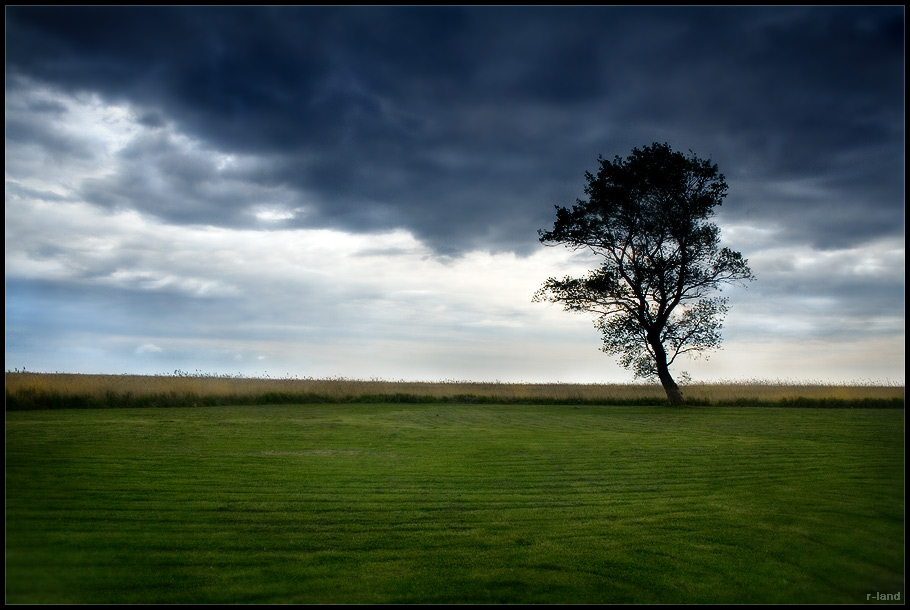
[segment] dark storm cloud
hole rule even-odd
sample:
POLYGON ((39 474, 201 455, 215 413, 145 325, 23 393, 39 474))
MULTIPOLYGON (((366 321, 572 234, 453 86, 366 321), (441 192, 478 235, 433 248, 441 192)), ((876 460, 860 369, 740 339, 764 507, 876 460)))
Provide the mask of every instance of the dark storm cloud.
MULTIPOLYGON (((96 92, 111 101, 127 101, 141 110, 140 123, 151 127, 173 122, 179 130, 215 149, 262 157, 265 161, 236 181, 289 189, 310 212, 289 222, 361 231, 405 227, 441 252, 480 248, 526 251, 536 247, 536 230, 552 222, 552 204, 569 205, 582 193, 584 170, 595 170, 597 154, 626 156, 633 147, 659 140, 717 161, 732 187, 723 216, 733 222, 779 223, 790 240, 831 248, 902 233, 903 187, 904 7, 596 8, 524 7, 520 8, 246 7, 239 8, 13 7, 7 9, 8 91, 25 77, 73 92, 96 92)), ((86 200, 103 205, 130 205, 173 222, 241 225, 255 197, 205 187, 217 180, 209 161, 171 156, 166 141, 149 138, 122 152, 119 171, 81 186, 86 200), (149 172, 156 172, 167 184, 156 194, 147 188, 149 172)), ((52 138, 52 134, 7 121, 7 137, 52 138)))
POLYGON ((238 227, 249 226, 253 220, 249 208, 261 200, 266 182, 247 175, 249 170, 219 170, 217 159, 212 155, 189 146, 182 146, 166 133, 152 133, 136 138, 118 153, 113 173, 101 177, 85 179, 79 193, 87 201, 112 209, 138 209, 155 215, 173 223, 238 227))
MULTIPOLYGON (((91 144, 81 139, 54 129, 52 122, 65 113, 65 109, 60 103, 46 100, 24 100, 24 103, 11 102, 8 95, 6 106, 5 137, 7 144, 30 146, 36 146, 45 151, 62 163, 66 160, 91 160, 97 155, 91 144)), ((17 160, 13 158, 12 163, 7 163, 7 175, 17 176, 17 160)))

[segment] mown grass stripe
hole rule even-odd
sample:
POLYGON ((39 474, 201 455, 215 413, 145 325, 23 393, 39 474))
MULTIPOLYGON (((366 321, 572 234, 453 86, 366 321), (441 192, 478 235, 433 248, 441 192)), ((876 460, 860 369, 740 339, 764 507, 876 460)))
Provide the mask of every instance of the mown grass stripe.
POLYGON ((360 405, 352 404, 162 410, 31 411, 7 413, 7 602, 45 603, 861 603, 869 592, 899 590, 903 585, 903 415, 901 411, 704 408, 669 411, 663 408, 442 405, 360 405))

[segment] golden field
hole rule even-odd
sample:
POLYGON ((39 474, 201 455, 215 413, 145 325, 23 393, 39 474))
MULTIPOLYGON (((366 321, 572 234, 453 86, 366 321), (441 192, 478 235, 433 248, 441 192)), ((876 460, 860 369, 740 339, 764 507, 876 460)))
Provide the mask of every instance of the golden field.
MULTIPOLYGON (((83 396, 92 398, 127 396, 134 399, 147 396, 193 396, 212 399, 247 398, 259 396, 317 396, 327 401, 349 401, 368 396, 373 398, 410 396, 431 399, 474 396, 493 401, 532 401, 626 403, 653 400, 658 403, 666 399, 663 389, 658 384, 620 384, 524 383, 451 381, 423 382, 343 379, 252 378, 178 373, 174 375, 107 375, 17 372, 5 372, 6 396, 32 395, 83 396)), ((843 385, 815 382, 797 382, 754 380, 711 383, 692 383, 682 387, 687 401, 696 403, 771 402, 790 401, 804 399, 810 401, 903 401, 905 386, 857 383, 843 385)))

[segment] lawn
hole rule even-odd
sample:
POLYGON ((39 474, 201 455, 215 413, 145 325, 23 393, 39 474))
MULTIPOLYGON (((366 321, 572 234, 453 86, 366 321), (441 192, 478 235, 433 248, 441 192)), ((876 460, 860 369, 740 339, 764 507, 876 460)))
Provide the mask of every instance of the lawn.
POLYGON ((904 414, 902 409, 823 409, 731 407, 549 406, 514 404, 352 404, 16 411, 6 413, 6 603, 859 603, 904 591, 904 414))

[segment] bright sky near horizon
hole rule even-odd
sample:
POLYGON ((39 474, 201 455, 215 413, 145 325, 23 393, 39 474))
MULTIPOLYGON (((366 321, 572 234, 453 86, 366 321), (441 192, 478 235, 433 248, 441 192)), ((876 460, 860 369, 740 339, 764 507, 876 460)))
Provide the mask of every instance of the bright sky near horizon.
POLYGON ((743 253, 758 279, 746 288, 730 287, 723 349, 673 367, 695 379, 903 383, 905 366, 904 99, 904 7, 6 7, 5 368, 47 372, 168 374, 178 370, 211 374, 522 382, 630 382, 633 376, 601 351, 592 318, 530 300, 546 277, 585 273, 594 260, 537 242, 537 230, 552 228, 556 205, 569 206, 584 195, 584 171, 596 171, 598 155, 626 157, 633 148, 660 142, 718 163, 730 191, 716 218, 724 244, 743 253))

